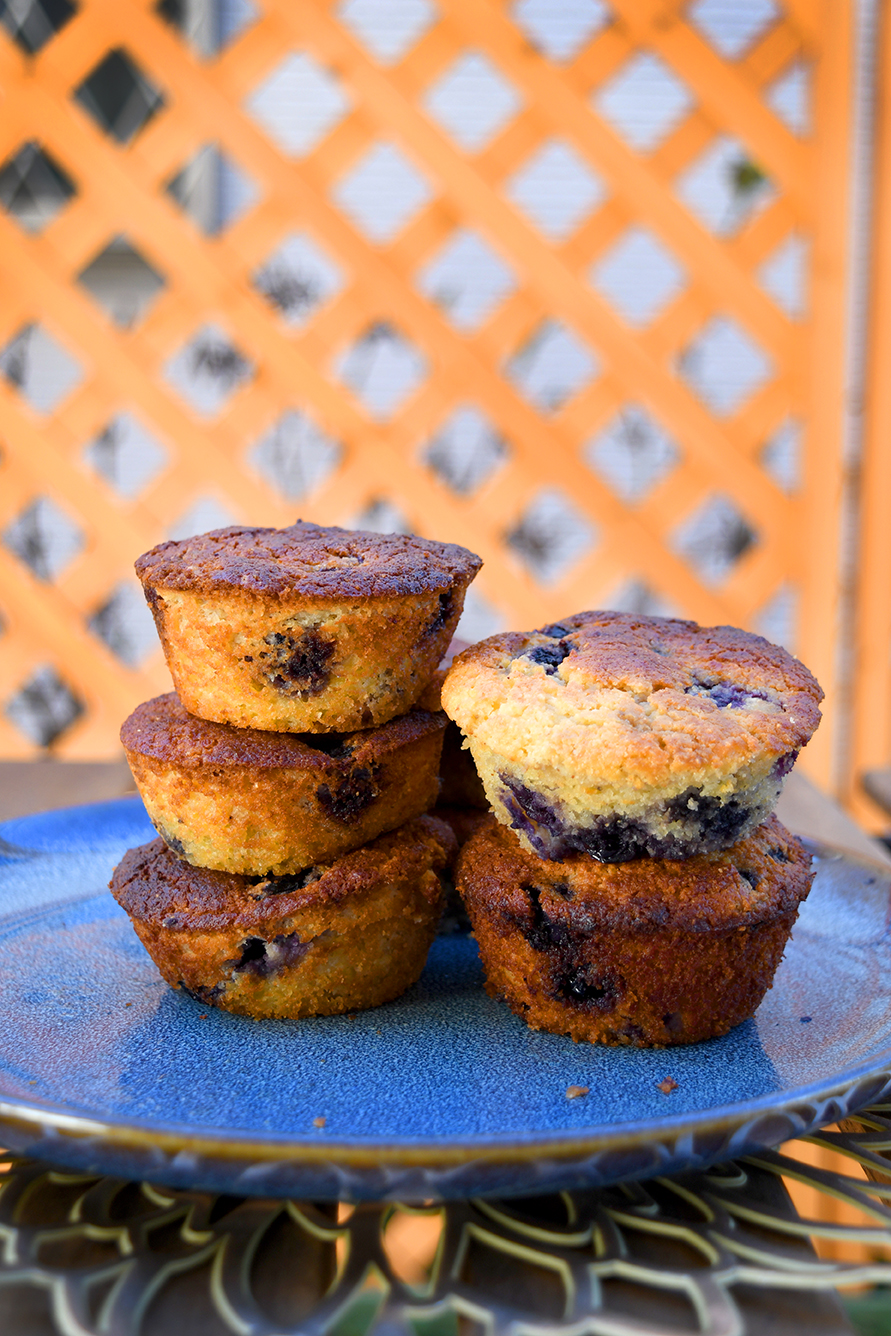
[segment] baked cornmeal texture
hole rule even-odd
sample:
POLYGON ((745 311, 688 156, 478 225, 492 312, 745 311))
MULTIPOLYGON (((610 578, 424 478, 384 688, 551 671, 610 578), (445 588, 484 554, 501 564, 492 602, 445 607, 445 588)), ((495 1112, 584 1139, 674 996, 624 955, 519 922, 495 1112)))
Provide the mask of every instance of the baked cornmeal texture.
POLYGON ((423 816, 332 863, 280 878, 246 877, 192 866, 177 858, 160 838, 126 853, 109 883, 114 897, 131 918, 134 929, 165 980, 205 1004, 260 1019, 328 1015, 376 1006, 400 996, 420 975, 443 908, 439 872, 454 856, 455 840, 445 823, 423 816))
POLYGON ((190 716, 173 692, 139 705, 122 726, 121 738, 133 776, 153 824, 175 854, 198 866, 237 873, 278 875, 332 860, 427 811, 436 802, 439 790, 438 767, 447 718, 444 714, 413 707, 407 714, 378 727, 358 732, 302 735, 236 728, 190 716))
POLYGON ((559 863, 539 859, 522 847, 514 833, 491 818, 462 848, 456 881, 477 939, 490 993, 501 996, 531 1027, 603 1044, 645 1046, 682 1044, 722 1035, 752 1015, 772 983, 801 901, 807 896, 813 876, 810 855, 773 815, 751 835, 724 851, 673 862, 644 859, 612 866, 578 854, 559 863))
POLYGON ((208 720, 264 730, 303 732, 347 731, 380 725, 414 705, 447 648, 462 610, 466 589, 482 562, 463 547, 405 535, 349 531, 300 521, 285 529, 231 526, 188 539, 163 543, 137 559, 136 569, 154 618, 177 693, 188 712, 208 720))
POLYGON ((680 859, 729 846, 751 831, 773 810, 785 777, 820 720, 821 688, 807 669, 782 648, 734 627, 703 628, 689 621, 590 610, 530 633, 509 633, 489 638, 461 653, 446 674, 441 696, 443 707, 464 733, 494 814, 537 856, 559 860, 580 853, 609 863, 639 858, 680 859))

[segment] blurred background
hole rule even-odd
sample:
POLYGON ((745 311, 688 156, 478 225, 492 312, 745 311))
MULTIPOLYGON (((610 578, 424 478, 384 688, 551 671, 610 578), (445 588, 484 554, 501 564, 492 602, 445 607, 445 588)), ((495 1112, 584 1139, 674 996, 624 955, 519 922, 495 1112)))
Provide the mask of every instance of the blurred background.
POLYGON ((845 0, 232 0, 0 0, 0 757, 113 758, 125 714, 170 684, 131 563, 154 543, 234 522, 281 525, 300 518, 459 541, 485 558, 459 630, 468 640, 600 605, 746 626, 790 647, 827 689, 826 720, 801 765, 872 829, 886 824, 858 785, 863 770, 891 762, 891 550, 887 531, 891 277, 889 51, 878 4, 845 0))

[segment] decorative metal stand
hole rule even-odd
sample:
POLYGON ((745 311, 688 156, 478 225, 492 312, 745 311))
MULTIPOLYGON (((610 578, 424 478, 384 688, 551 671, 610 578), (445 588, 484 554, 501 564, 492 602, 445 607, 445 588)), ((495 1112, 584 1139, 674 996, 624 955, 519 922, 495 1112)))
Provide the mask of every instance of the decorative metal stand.
POLYGON ((389 1205, 350 1207, 222 1196, 58 1171, 36 1161, 14 1161, 0 1174, 0 1328, 5 1336, 290 1336, 359 1336, 367 1330, 392 1336, 444 1336, 476 1327, 488 1333, 589 1333, 593 1336, 663 1336, 688 1330, 723 1336, 749 1333, 843 1333, 850 1329, 832 1292, 836 1287, 891 1282, 891 1261, 856 1265, 818 1259, 811 1238, 853 1239, 891 1257, 891 1161, 891 1105, 862 1114, 847 1130, 809 1138, 851 1156, 865 1167, 869 1180, 834 1174, 773 1151, 694 1173, 592 1191, 504 1201, 478 1200, 416 1208, 389 1205), (857 1207, 875 1223, 859 1228, 798 1218, 781 1177, 794 1177, 857 1207), (428 1256, 408 1260, 397 1245, 408 1215, 424 1217, 428 1256))

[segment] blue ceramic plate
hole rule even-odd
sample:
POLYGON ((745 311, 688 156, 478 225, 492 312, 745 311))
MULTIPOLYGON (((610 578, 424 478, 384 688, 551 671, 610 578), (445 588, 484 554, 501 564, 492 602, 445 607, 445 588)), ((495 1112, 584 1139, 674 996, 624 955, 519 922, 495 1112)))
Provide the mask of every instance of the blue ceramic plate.
POLYGON ((76 1168, 236 1193, 409 1200, 533 1192, 603 1183, 703 1165, 790 1138, 876 1101, 891 1091, 891 948, 888 876, 884 869, 820 849, 817 878, 773 988, 756 1016, 724 1038, 672 1050, 607 1049, 532 1031, 484 991, 474 941, 465 937, 438 938, 420 982, 399 1001, 355 1017, 257 1023, 203 1006, 164 984, 105 885, 123 850, 155 835, 136 798, 15 820, 0 826, 0 1133, 6 1146, 76 1168), (590 1087, 582 1098, 566 1099, 568 1086, 590 1087))

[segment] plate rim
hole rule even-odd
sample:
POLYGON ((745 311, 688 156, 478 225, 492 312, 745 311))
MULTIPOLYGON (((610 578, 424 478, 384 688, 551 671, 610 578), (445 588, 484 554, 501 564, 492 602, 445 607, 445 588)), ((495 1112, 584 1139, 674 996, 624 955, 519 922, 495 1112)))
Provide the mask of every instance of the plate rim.
MULTIPOLYGON (((602 1123, 560 1132, 531 1130, 507 1139, 481 1133, 472 1139, 436 1138, 341 1139, 321 1132, 289 1135, 242 1133, 221 1127, 196 1131, 189 1123, 146 1121, 131 1117, 109 1118, 0 1092, 0 1132, 14 1133, 17 1140, 49 1133, 55 1146, 83 1143, 102 1150, 199 1157, 221 1165, 250 1163, 259 1167, 341 1166, 346 1170, 454 1170, 466 1166, 522 1166, 538 1160, 569 1164, 602 1152, 622 1152, 675 1145, 688 1138, 752 1131, 764 1117, 800 1117, 799 1136, 866 1107, 891 1086, 891 1041, 879 1054, 849 1070, 777 1095, 768 1094, 702 1111, 673 1114, 645 1121, 602 1123), (818 1110, 828 1104, 823 1117, 818 1110)), ((889 879, 889 870, 882 862, 810 837, 799 837, 814 853, 876 870, 889 879)), ((42 822, 58 817, 142 806, 136 794, 121 798, 31 814, 42 822)), ((65 853, 65 847, 29 849, 19 842, 21 826, 33 818, 25 815, 0 824, 0 839, 15 825, 15 843, 22 854, 65 853)), ((51 902, 58 905, 99 897, 98 891, 51 902)), ((778 1142, 756 1139, 739 1153, 778 1142)))
MULTIPOLYGON (((801 1087, 778 1102, 765 1095, 743 1104, 725 1105, 704 1114, 677 1115, 651 1122, 604 1124, 557 1138, 554 1133, 526 1133, 521 1141, 493 1141, 481 1137, 475 1142, 427 1139, 422 1144, 391 1138, 383 1142, 363 1142, 293 1136, 287 1140, 270 1137, 241 1138, 222 1128, 195 1134, 184 1124, 169 1123, 157 1128, 144 1127, 139 1120, 114 1120, 72 1113, 0 1095, 0 1129, 48 1130, 76 1142, 99 1135, 116 1148, 210 1155, 218 1161, 250 1161, 257 1164, 320 1164, 334 1160, 352 1168, 375 1166, 430 1168, 481 1163, 502 1165, 537 1159, 572 1160, 604 1150, 630 1150, 659 1143, 666 1146, 687 1136, 734 1132, 763 1115, 793 1114, 800 1105, 826 1103, 850 1093, 860 1082, 881 1080, 891 1084, 891 1048, 879 1062, 825 1086, 801 1087)), ((871 1091, 857 1105, 834 1111, 827 1121, 854 1113, 873 1100, 871 1091)), ((822 1124, 818 1118, 802 1129, 802 1135, 822 1124)))

